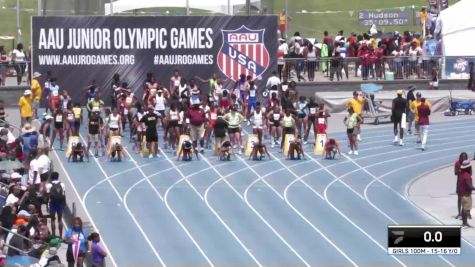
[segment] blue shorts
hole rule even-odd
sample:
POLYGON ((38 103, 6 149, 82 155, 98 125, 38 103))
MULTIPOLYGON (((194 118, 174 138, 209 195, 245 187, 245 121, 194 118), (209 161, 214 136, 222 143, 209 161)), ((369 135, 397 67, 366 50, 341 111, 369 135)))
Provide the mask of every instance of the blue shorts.
POLYGON ((59 203, 50 201, 49 206, 49 213, 52 214, 58 214, 58 216, 60 216, 62 215, 64 211, 65 205, 64 203, 59 203))
POLYGON ((248 109, 249 111, 253 109, 255 110, 256 109, 256 105, 257 101, 249 101, 248 104, 248 109))

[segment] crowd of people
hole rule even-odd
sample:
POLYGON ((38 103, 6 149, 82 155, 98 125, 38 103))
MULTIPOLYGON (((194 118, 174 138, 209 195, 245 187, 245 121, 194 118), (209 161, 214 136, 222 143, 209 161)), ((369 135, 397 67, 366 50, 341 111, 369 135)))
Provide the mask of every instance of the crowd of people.
MULTIPOLYGON (((61 90, 53 73, 48 72, 44 78, 41 73, 33 73, 31 86, 19 100, 21 127, 6 124, 9 118, 0 100, 0 157, 2 161, 16 159, 23 163, 3 178, 7 192, 0 219, 5 230, 15 231, 21 235, 9 234, 10 238, 6 237, 5 243, 40 258, 55 254, 51 239, 68 244, 67 262, 81 266, 85 256, 91 249, 100 267, 106 255, 99 243, 100 238, 97 233, 91 234, 92 247, 87 241, 88 236, 79 217, 74 220, 73 226, 64 231, 62 222, 66 199, 66 189, 64 184, 58 180, 59 174, 52 169, 49 154, 54 149, 62 151, 66 146, 68 160, 75 162, 82 162, 90 157, 106 156, 111 160, 120 161, 126 157, 126 139, 133 144, 132 150, 152 159, 167 150, 176 153, 178 160, 191 161, 202 153, 212 152, 221 160, 230 160, 245 151, 246 137, 250 133, 256 137, 249 156, 251 160, 272 159, 267 145, 276 150, 283 152, 287 144, 287 159, 305 159, 307 146, 314 145, 316 135, 326 135, 330 115, 321 100, 300 95, 295 81, 284 86, 276 71, 269 77, 265 88, 257 88, 254 77, 241 74, 238 80, 229 82, 215 74, 208 79, 197 77, 186 79, 176 70, 167 83, 159 83, 152 73, 148 73, 140 90, 134 90, 116 73, 111 80, 110 88, 101 88, 94 80, 83 89, 84 99, 72 99, 66 90, 61 90), (78 137, 81 133, 87 136, 85 144, 78 137), (79 250, 71 249, 78 244, 79 250), (18 240, 18 236, 28 238, 18 240), (18 138, 13 134, 19 131, 18 138), (290 141, 286 144, 286 135, 290 141)), ((413 87, 405 91, 400 89, 393 101, 391 120, 394 125, 394 144, 403 146, 404 132, 417 135, 418 149, 425 150, 429 131, 430 103, 413 87)), ((346 104, 347 114, 343 122, 346 126, 348 139, 348 155, 359 156, 358 144, 361 140, 362 117, 371 98, 365 93, 355 91, 346 104)), ((333 160, 345 150, 337 139, 329 138, 324 144, 322 157, 333 160)), ((9 248, 8 255, 15 255, 21 252, 9 248)), ((469 207, 466 200, 462 206, 469 207)))
MULTIPOLYGON (((408 79, 412 77, 418 79, 423 78, 438 83, 441 51, 441 42, 429 34, 423 38, 420 33, 406 31, 401 34, 397 31, 389 34, 382 34, 373 27, 369 32, 361 34, 352 32, 347 38, 342 30, 338 31, 334 37, 328 31, 324 31, 324 38, 320 41, 301 37, 299 31, 287 40, 283 38, 279 39, 278 57, 279 77, 285 81, 293 79, 300 81, 316 81, 316 74, 320 72, 331 81, 336 80, 341 81, 345 76, 348 81, 352 71, 355 77, 360 77, 364 80, 373 79, 377 80, 390 79, 408 79), (386 77, 389 73, 393 77, 386 77)), ((435 83, 434 88, 439 85, 435 83)))
POLYGON ((6 80, 8 76, 16 76, 16 84, 21 85, 23 81, 24 76, 26 75, 28 81, 30 81, 31 59, 31 49, 26 50, 22 43, 18 43, 15 48, 8 54, 4 45, 0 46, 0 85, 5 87, 6 80))

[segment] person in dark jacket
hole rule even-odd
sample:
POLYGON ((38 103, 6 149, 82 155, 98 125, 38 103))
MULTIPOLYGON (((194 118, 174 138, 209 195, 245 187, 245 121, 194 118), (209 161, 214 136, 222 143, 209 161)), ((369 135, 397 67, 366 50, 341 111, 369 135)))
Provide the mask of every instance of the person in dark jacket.
POLYGON ((467 89, 474 91, 475 89, 475 77, 474 62, 470 62, 469 65, 469 78, 468 82, 467 89))
POLYGON ((397 145, 398 141, 400 146, 403 146, 403 138, 405 125, 404 125, 406 120, 402 121, 403 116, 405 116, 405 114, 407 106, 407 102, 405 98, 403 98, 403 90, 398 90, 397 93, 397 97, 393 99, 392 104, 392 113, 391 118, 394 125, 394 139, 393 143, 397 145), (399 131, 399 135, 398 137, 398 133, 399 131))
POLYGON ((472 227, 468 223, 468 216, 472 207, 472 197, 471 195, 473 190, 475 190, 472 180, 471 169, 471 164, 469 159, 463 161, 460 167, 460 176, 461 176, 459 180, 458 187, 459 192, 462 196, 462 217, 463 227, 472 227))
POLYGON ((425 146, 427 141, 429 125, 429 116, 431 113, 430 106, 426 104, 426 100, 425 98, 421 98, 421 104, 417 107, 418 117, 419 115, 419 120, 418 122, 421 128, 422 134, 421 146, 420 149, 425 150, 425 146))

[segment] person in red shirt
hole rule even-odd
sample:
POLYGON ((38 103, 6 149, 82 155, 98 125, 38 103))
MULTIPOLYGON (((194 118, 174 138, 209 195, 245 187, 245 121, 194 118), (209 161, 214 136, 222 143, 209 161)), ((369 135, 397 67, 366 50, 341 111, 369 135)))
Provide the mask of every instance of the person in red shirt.
POLYGON ((372 60, 371 62, 372 53, 368 46, 366 42, 364 42, 358 52, 358 56, 361 62, 362 72, 362 76, 363 80, 368 80, 369 72, 371 66, 372 60))
POLYGON ((206 115, 205 110, 201 108, 200 104, 194 104, 188 111, 187 117, 189 121, 190 127, 190 135, 194 148, 200 152, 204 152, 204 138, 205 130, 204 125, 206 121, 206 115), (197 145, 198 139, 200 144, 200 150, 197 145))
POLYGON ((462 222, 463 222, 462 226, 467 227, 472 227, 468 223, 468 216, 472 207, 472 197, 471 195, 473 190, 475 190, 473 185, 471 171, 472 173, 470 160, 467 159, 463 161, 460 167, 460 178, 458 184, 458 188, 459 192, 462 197, 461 204, 462 202, 462 222))
POLYGON ((320 104, 319 106, 319 110, 316 119, 316 124, 317 122, 316 129, 316 133, 319 134, 326 134, 327 124, 328 126, 328 120, 327 118, 331 116, 326 112, 324 108, 324 104, 320 104))
POLYGON ((425 98, 421 98, 421 103, 417 108, 418 113, 419 117, 419 121, 418 122, 421 128, 422 132, 422 140, 420 149, 425 150, 425 146, 427 141, 429 125, 429 116, 431 113, 430 107, 426 103, 425 104, 426 100, 425 98))
MULTIPOLYGON (((461 178, 461 168, 460 168, 463 162, 463 161, 468 160, 468 155, 466 152, 462 152, 459 156, 459 159, 455 162, 454 167, 454 173, 457 177, 456 188, 456 192, 458 197, 457 204, 457 214, 456 219, 461 219, 462 217, 462 212, 461 205, 462 207, 461 199, 462 201, 462 196, 460 193, 459 186, 458 188, 459 181, 461 178)), ((471 220, 471 216, 469 213, 469 217, 471 220)))

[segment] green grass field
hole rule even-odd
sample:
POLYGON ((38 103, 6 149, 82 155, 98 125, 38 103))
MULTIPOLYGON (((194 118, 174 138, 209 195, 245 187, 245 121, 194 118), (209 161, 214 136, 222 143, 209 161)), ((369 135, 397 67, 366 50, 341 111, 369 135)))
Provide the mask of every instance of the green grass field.
MULTIPOLYGON (((371 10, 406 6, 405 10, 409 12, 410 21, 409 25, 401 26, 389 26, 378 28, 384 32, 411 30, 409 31, 419 30, 421 27, 414 25, 412 18, 412 6, 415 5, 415 12, 419 12, 421 7, 429 5, 427 0, 288 0, 288 15, 293 19, 289 24, 289 34, 293 34, 295 31, 299 31, 301 35, 321 39, 323 35, 323 31, 327 30, 333 35, 339 30, 344 30, 346 36, 353 31, 360 33, 369 30, 369 28, 359 26, 358 21, 358 12, 361 10, 371 10), (311 14, 312 11, 345 11, 339 13, 317 14, 311 14), (305 9, 308 13, 300 13, 305 9), (350 11, 354 12, 350 16, 350 11)), ((262 6, 267 8, 268 13, 278 14, 285 6, 285 0, 262 0, 262 6)), ((453 4, 459 0, 450 0, 449 3, 453 4)))
MULTIPOLYGON (((379 9, 405 6, 409 7, 413 5, 416 6, 415 11, 418 12, 421 6, 427 6, 428 0, 288 0, 288 14, 293 18, 289 26, 289 34, 298 31, 304 36, 321 39, 324 30, 328 30, 333 35, 339 30, 344 30, 346 35, 353 31, 358 32, 366 31, 369 29, 358 25, 358 11, 366 9, 379 9), (339 13, 321 14, 312 14, 311 11, 344 11, 339 13), (308 11, 308 13, 301 13, 302 9, 308 11), (350 16, 350 11, 354 12, 350 16)), ((0 0, 0 35, 4 36, 9 35, 16 36, 16 0, 0 0)), ((30 20, 32 16, 37 14, 37 0, 20 0, 20 22, 22 37, 22 41, 27 48, 30 44, 30 20)), ((74 6, 74 0, 42 0, 48 1, 47 14, 72 14, 67 9, 74 6)), ((165 9, 139 10, 134 13, 130 12, 125 15, 165 15, 165 10, 169 10, 171 14, 185 14, 185 9, 181 8, 169 8, 165 9)), ((267 8, 267 14, 277 14, 285 7, 285 0, 261 0, 261 6, 267 8)), ((401 26, 378 28, 385 32, 397 30, 399 31, 410 30, 419 30, 419 26, 414 25, 411 19, 410 24, 405 26, 401 26)), ((5 45, 7 49, 11 51, 13 42, 9 41, 0 40, 0 45, 5 45)), ((193 9, 193 15, 209 15, 208 11, 197 10, 193 9)), ((97 8, 92 10, 83 14, 99 15, 97 8)), ((95 5, 91 2, 85 6, 96 7, 101 3, 95 2, 95 5)), ((412 18, 412 8, 406 8, 410 13, 410 18, 412 18)), ((459 0, 450 0, 451 5, 459 0)), ((98 0, 80 0, 83 1, 100 1, 98 0)))

